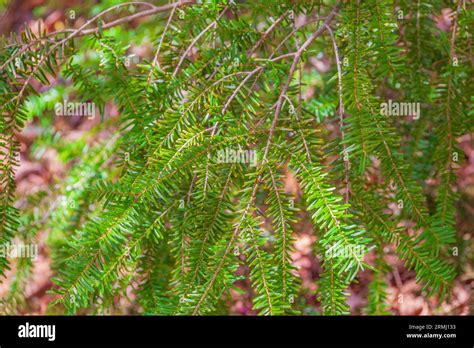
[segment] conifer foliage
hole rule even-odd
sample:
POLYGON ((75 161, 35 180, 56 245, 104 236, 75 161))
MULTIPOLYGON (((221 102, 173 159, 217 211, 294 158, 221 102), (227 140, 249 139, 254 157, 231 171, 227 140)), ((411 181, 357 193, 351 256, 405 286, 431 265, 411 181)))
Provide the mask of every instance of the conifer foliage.
MULTIPOLYGON (((382 0, 326 1, 295 0, 267 1, 182 0, 166 3, 124 2, 101 10, 84 23, 56 32, 29 29, 3 42, 0 54, 0 244, 6 246, 17 240, 35 240, 38 230, 48 231, 48 249, 51 256, 57 300, 52 304, 65 313, 109 313, 119 298, 130 298, 144 314, 185 315, 226 314, 226 300, 242 279, 249 283, 254 312, 264 315, 302 315, 301 281, 292 259, 298 224, 303 218, 311 220, 316 241, 314 252, 321 264, 316 296, 324 315, 349 314, 348 291, 363 271, 373 275, 368 290, 366 314, 388 314, 386 276, 391 270, 384 251, 391 247, 423 286, 425 296, 449 297, 455 276, 456 217, 456 175, 464 159, 456 139, 470 132, 473 66, 472 41, 473 14, 466 0, 425 2, 382 0), (19 143, 16 136, 32 118, 31 104, 62 83, 80 101, 94 104, 102 120, 86 137, 107 129, 108 138, 75 152, 81 159, 49 194, 34 194, 22 206, 16 204, 15 171, 19 164, 19 143), (134 61, 129 48, 147 36, 155 52, 134 61), (288 174, 294 175, 299 187, 298 195, 289 194, 284 185, 288 174), (451 8, 449 27, 441 28, 435 20, 446 9, 451 8), (310 62, 322 58, 328 61, 329 70, 315 70, 310 62), (107 104, 114 103, 120 116, 111 119, 107 113, 107 104), (428 180, 436 182, 436 190, 429 189, 428 180), (140 22, 135 29, 129 27, 133 20, 140 22), (381 113, 381 106, 393 106, 381 113)), ((5 312, 14 312, 32 265, 16 264, 17 279, 11 286, 5 312)), ((0 276, 10 268, 8 256, 0 258, 0 276)), ((43 113, 55 113, 51 105, 44 107, 43 113)), ((50 143, 60 142, 52 133, 50 143)))

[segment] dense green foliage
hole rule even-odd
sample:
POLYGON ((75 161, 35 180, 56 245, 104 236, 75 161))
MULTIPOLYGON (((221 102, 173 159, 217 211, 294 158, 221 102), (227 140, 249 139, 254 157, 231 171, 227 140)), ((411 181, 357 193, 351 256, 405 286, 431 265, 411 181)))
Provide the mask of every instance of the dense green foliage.
MULTIPOLYGON (((164 6, 123 4, 109 11, 98 7, 88 25, 51 34, 29 30, 5 43, 0 52, 0 102, 2 111, 0 121, 0 243, 6 245, 16 238, 28 241, 41 229, 48 230, 48 245, 53 261, 55 292, 60 295, 56 305, 71 314, 87 308, 91 313, 107 313, 118 298, 130 296, 130 285, 143 314, 226 314, 225 298, 242 276, 250 280, 254 310, 263 315, 302 314, 298 273, 291 260, 297 220, 305 215, 311 218, 317 240, 315 251, 322 264, 317 293, 323 315, 349 314, 348 289, 363 269, 374 273, 368 294, 367 314, 388 314, 384 277, 390 267, 384 259, 384 248, 392 243, 407 268, 415 271, 428 296, 448 296, 455 274, 452 249, 456 246, 456 171, 463 159, 456 138, 469 132, 473 61, 471 47, 473 16, 466 1, 432 1, 428 2, 373 0, 339 2, 297 1, 226 1, 212 0, 164 6), (53 205, 50 195, 41 192, 29 198, 22 213, 15 204, 15 169, 18 165, 19 145, 15 136, 34 115, 54 113, 54 102, 61 102, 65 94, 97 105, 103 120, 74 145, 62 143, 54 133, 43 135, 42 142, 61 148, 66 160, 81 156, 81 160, 55 188, 53 205), (389 101, 421 104, 421 113, 395 117, 381 113, 381 104, 389 101), (130 31, 106 18, 114 10, 118 19, 151 10, 153 17, 130 31), (155 53, 130 64, 129 46, 142 43, 151 37, 155 53), (296 176, 302 196, 291 195, 284 189, 285 175, 290 172, 296 176), (439 28, 434 19, 446 8, 453 8, 452 21, 447 31, 439 28), (313 57, 330 59, 330 71, 317 72, 307 66, 313 57), (86 140, 103 129, 109 130, 110 137, 90 147, 86 140), (56 92, 48 100, 31 85, 34 79, 56 92), (119 108, 119 118, 109 118, 106 111, 110 100, 119 108), (426 190, 429 177, 438 182, 435 192, 426 190), (315 95, 306 99, 310 86, 316 86, 315 95), (242 265, 248 266, 248 273, 235 272, 242 265), (367 262, 367 253, 375 254, 375 261, 367 262), (231 152, 248 157, 224 157, 231 152)), ((19 266, 9 302, 12 309, 30 265, 19 266)), ((8 258, 0 258, 0 274, 8 268, 8 258)))

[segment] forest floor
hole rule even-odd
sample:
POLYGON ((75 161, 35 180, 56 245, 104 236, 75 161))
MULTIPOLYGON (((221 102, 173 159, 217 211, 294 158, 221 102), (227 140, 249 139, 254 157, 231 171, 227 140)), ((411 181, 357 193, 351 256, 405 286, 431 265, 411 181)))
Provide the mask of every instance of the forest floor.
MULTIPOLYGON (((472 314, 473 310, 471 301, 474 279, 473 256, 468 257, 461 272, 455 280, 451 298, 439 305, 435 298, 425 299, 421 293, 421 285, 416 283, 414 272, 407 270, 402 262, 393 254, 393 248, 387 246, 386 259, 393 269, 386 277, 389 297, 388 302, 392 313, 398 315, 463 315, 472 314)), ((40 189, 47 189, 61 180, 77 161, 65 163, 60 160, 57 151, 51 148, 46 150, 40 159, 36 159, 31 153, 31 146, 43 130, 35 117, 17 137, 21 144, 21 164, 16 173, 18 197, 24 197, 40 189)), ((303 212, 296 226, 295 250, 292 256, 302 281, 302 291, 308 314, 317 313, 319 305, 315 293, 317 288, 316 281, 321 270, 318 258, 314 256, 314 246, 316 239, 312 225, 303 212)), ((54 300, 54 295, 47 292, 54 286, 50 279, 52 274, 48 249, 46 242, 47 233, 43 231, 38 234, 39 252, 38 258, 34 263, 31 281, 27 284, 25 293, 26 301, 22 314, 40 315, 47 313, 49 304, 54 300)), ((458 236, 463 240, 470 240, 474 224, 474 149, 473 134, 467 134, 459 139, 459 146, 464 151, 465 160, 458 174, 457 186, 462 198, 459 203, 459 210, 463 212, 464 218, 459 223, 458 230, 464 235, 458 236)), ((18 30, 26 22, 35 27, 32 11, 34 7, 44 4, 45 0, 14 0, 12 10, 1 18, 0 34, 18 30)), ((61 132, 61 138, 71 142, 100 121, 100 117, 93 120, 72 117, 56 119, 53 127, 61 132)), ((358 276, 358 283, 351 285, 349 302, 352 314, 363 314, 362 310, 372 275, 370 271, 364 271, 358 276)), ((65 9, 71 6, 78 1, 61 1, 60 8, 47 11, 43 21, 50 30, 60 29, 63 25, 65 9)), ((250 298, 233 291, 229 300, 230 314, 253 315, 250 298)), ((287 173, 286 191, 299 195, 299 185, 291 173, 287 173)), ((0 299, 5 295, 15 270, 14 262, 5 281, 0 284, 0 299)), ((117 313, 130 313, 129 303, 123 303, 123 308, 119 308, 117 313)), ((311 64, 320 69, 327 61, 312 60, 311 64)), ((250 285, 241 281, 239 287, 246 288, 250 285)), ((137 48, 138 55, 142 51, 151 51, 145 48, 137 48)), ((369 261, 374 256, 370 254, 366 257, 369 261)), ((244 273, 247 269, 243 268, 238 271, 244 273)), ((90 139, 92 144, 96 139, 90 139)))

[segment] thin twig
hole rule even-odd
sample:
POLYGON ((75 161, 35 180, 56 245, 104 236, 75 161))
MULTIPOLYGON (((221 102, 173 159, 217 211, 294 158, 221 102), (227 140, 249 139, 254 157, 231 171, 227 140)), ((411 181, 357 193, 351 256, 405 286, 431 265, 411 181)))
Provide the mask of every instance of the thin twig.
POLYGON ((224 15, 228 8, 229 7, 225 7, 224 9, 214 21, 213 21, 203 30, 196 36, 183 54, 180 59, 174 71, 172 76, 175 77, 179 71, 180 68, 189 53, 194 46, 201 37, 210 29, 216 26, 221 17, 224 15))
POLYGON ((266 160, 275 128, 283 105, 284 97, 286 94, 292 80, 300 58, 302 54, 313 41, 317 38, 327 29, 328 25, 336 15, 340 0, 338 1, 330 14, 325 21, 323 26, 322 26, 307 39, 294 55, 294 59, 289 71, 288 78, 284 86, 281 91, 280 95, 276 104, 275 114, 271 125, 270 132, 264 152, 263 158, 262 162, 266 160))
POLYGON ((248 55, 251 56, 255 53, 256 49, 264 42, 271 32, 275 29, 278 24, 282 22, 285 17, 287 16, 288 10, 287 10, 274 22, 272 24, 263 34, 254 46, 253 46, 248 55))
POLYGON ((335 56, 338 75, 338 86, 339 106, 338 110, 339 118, 339 125, 340 129, 343 148, 343 155, 345 178, 346 189, 345 196, 345 203, 347 204, 349 201, 350 188, 349 177, 350 162, 349 162, 347 150, 346 145, 344 141, 345 137, 344 126, 344 107, 343 103, 342 80, 342 74, 341 63, 339 55, 339 51, 337 45, 333 32, 328 25, 324 24, 330 35, 333 44, 335 56))
MULTIPOLYGON (((135 19, 174 9, 178 7, 195 4, 195 0, 180 0, 180 1, 162 6, 158 6, 145 2, 129 2, 118 4, 107 9, 98 14, 88 21, 78 29, 66 29, 50 33, 44 37, 33 41, 24 46, 16 53, 9 58, 5 63, 0 66, 0 72, 19 55, 23 54, 36 43, 40 43, 46 39, 55 36, 63 34, 72 33, 65 39, 68 40, 72 38, 84 36, 90 34, 97 34, 100 29, 106 29, 125 23, 135 20, 135 19), (85 28, 104 15, 116 9, 132 5, 145 5, 152 8, 148 10, 141 11, 129 16, 121 18, 111 22, 103 24, 101 28, 99 27, 83 30, 85 28)), ((60 44, 65 42, 63 39, 60 44)))
POLYGON ((153 60, 149 75, 147 80, 147 84, 149 84, 152 76, 153 70, 156 64, 157 64, 160 69, 161 69, 158 59, 158 58, 162 44, 164 40, 164 37, 171 22, 175 12, 177 6, 174 6, 169 16, 168 20, 164 29, 153 60))

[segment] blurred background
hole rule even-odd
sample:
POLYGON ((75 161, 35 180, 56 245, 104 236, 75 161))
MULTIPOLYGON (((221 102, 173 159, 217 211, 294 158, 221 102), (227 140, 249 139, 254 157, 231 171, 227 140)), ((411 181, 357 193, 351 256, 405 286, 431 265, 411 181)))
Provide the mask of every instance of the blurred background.
MULTIPOLYGON (((67 174, 77 163, 86 149, 109 138, 117 127, 118 111, 110 101, 106 104, 104 122, 99 115, 93 119, 82 117, 54 117, 54 103, 75 92, 70 84, 58 78, 50 86, 34 85, 40 96, 31 98, 29 105, 29 120, 24 130, 16 135, 21 144, 21 164, 16 173, 18 209, 38 209, 32 213, 48 218, 48 213, 55 203, 53 199, 46 201, 48 205, 35 206, 35 201, 50 192, 57 192, 67 174)), ((435 298, 427 299, 421 295, 421 286, 416 283, 414 272, 405 270, 403 263, 393 254, 393 247, 386 247, 386 260, 392 267, 386 278, 388 289, 388 302, 392 313, 398 315, 422 315, 435 314, 464 315, 472 313, 471 297, 474 279, 472 232, 474 223, 474 144, 470 133, 458 139, 466 159, 458 173, 457 185, 462 197, 459 203, 459 247, 463 256, 458 263, 458 274, 451 298, 440 305, 435 298)), ((0 35, 8 37, 12 33, 20 33, 27 25, 35 32, 39 22, 49 32, 83 24, 86 20, 100 11, 121 2, 117 1, 35 0, 0 0, 0 35), (74 10, 74 21, 69 20, 74 10)), ((49 231, 38 225, 38 229, 21 231, 39 245, 39 254, 36 261, 23 265, 13 260, 10 271, 0 285, 0 298, 8 300, 14 287, 21 287, 23 296, 15 298, 17 314, 53 314, 57 312, 48 306, 54 299, 54 295, 47 293, 53 285, 50 279, 52 275, 50 256, 46 241, 49 231), (20 267, 22 272, 12 276, 20 267)), ((315 280, 320 272, 319 260, 314 256, 313 247, 315 240, 312 225, 305 215, 301 214, 297 227, 297 239, 293 256, 294 262, 299 268, 303 291, 301 298, 307 314, 317 314, 319 305, 314 293, 316 289, 315 280)), ((128 52, 142 59, 152 59, 154 43, 147 37, 149 26, 135 30, 141 22, 149 22, 149 18, 140 20, 109 30, 113 36, 130 38, 133 43, 128 52)), ((352 314, 361 314, 366 300, 367 288, 372 276, 371 271, 365 271, 360 274, 358 283, 351 286, 349 302, 352 314)), ((254 314, 247 292, 234 292, 229 301, 230 314, 254 314)), ((317 75, 331 69, 331 61, 325 55, 311 58, 309 62, 317 75)), ((116 314, 133 314, 137 312, 132 299, 123 299, 117 305, 116 314)), ((298 184, 292 175, 288 174, 286 180, 286 190, 298 194, 298 184)), ((436 20, 440 28, 449 27, 450 16, 441 14, 436 20)), ((316 76, 306 90, 306 97, 310 98, 315 93, 312 84, 320 83, 316 76)), ((115 11, 107 19, 119 18, 123 12, 115 11)), ((237 285, 243 289, 248 289, 250 285, 242 281, 237 285)), ((241 268, 242 275, 247 271, 241 268)), ((374 258, 369 252, 368 258, 374 258)))

